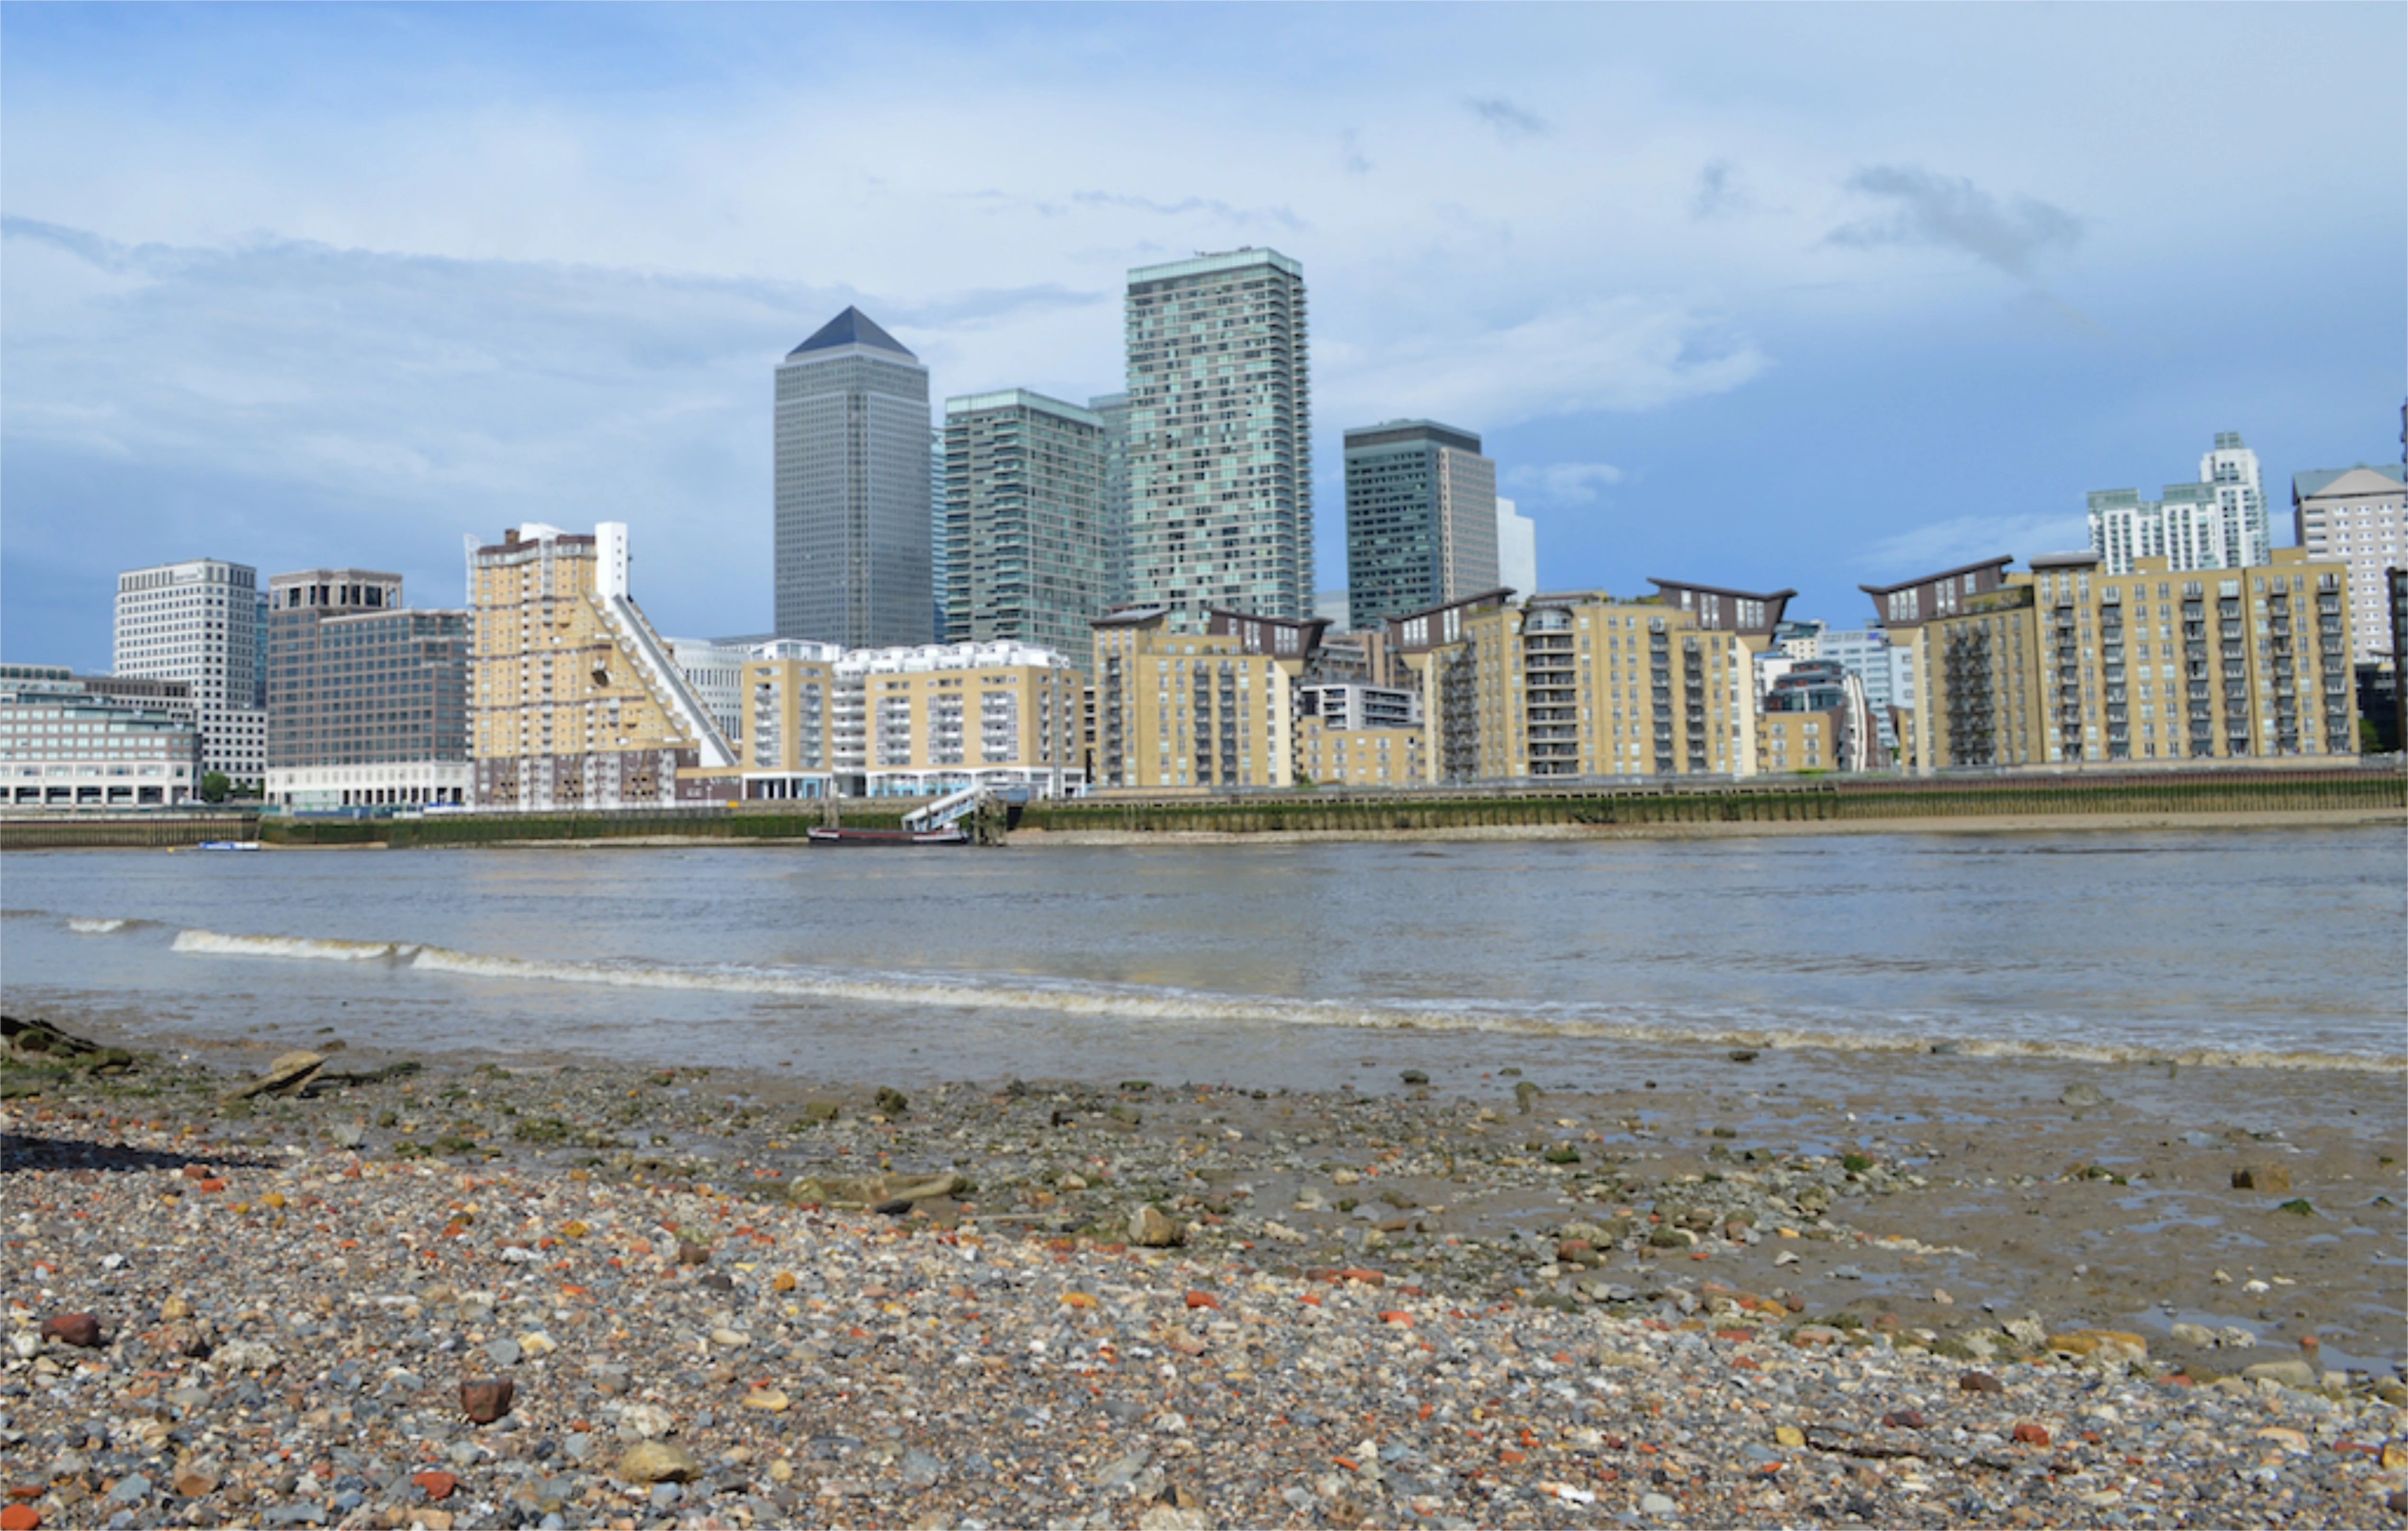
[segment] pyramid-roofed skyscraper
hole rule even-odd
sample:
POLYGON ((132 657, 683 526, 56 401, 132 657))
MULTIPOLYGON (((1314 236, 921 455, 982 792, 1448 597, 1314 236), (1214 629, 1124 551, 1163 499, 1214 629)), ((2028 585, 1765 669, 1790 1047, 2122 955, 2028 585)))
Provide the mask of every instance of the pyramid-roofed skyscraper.
POLYGON ((865 648, 921 644, 933 640, 929 375, 913 354, 858 309, 850 306, 789 353, 775 371, 774 619, 778 635, 865 648))

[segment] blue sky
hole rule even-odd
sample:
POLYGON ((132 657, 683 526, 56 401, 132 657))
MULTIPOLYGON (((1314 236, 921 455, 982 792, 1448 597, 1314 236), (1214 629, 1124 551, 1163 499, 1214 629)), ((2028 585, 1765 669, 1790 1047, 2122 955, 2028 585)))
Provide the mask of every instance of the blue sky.
POLYGON ((2239 429, 2262 456, 2286 543, 2290 472, 2395 456, 2408 377, 2407 10, 2398 6, 1846 7, 0 7, 0 656, 105 669, 115 571, 199 555, 281 570, 346 563, 401 571, 416 604, 461 600, 460 540, 526 521, 632 523, 638 598, 666 631, 728 634, 767 627, 771 368, 844 303, 857 302, 929 362, 939 396, 1022 384, 1079 400, 1120 386, 1121 289, 1129 266, 1249 243, 1300 259, 1312 298, 1318 540, 1324 586, 1343 583, 1342 428, 1422 414, 1478 431, 1540 536, 1542 584, 1639 592, 1650 574, 1804 594, 1792 610, 1856 626, 1870 609, 1855 588, 1975 557, 2078 546, 2085 491, 2187 480, 2216 430, 2239 429))

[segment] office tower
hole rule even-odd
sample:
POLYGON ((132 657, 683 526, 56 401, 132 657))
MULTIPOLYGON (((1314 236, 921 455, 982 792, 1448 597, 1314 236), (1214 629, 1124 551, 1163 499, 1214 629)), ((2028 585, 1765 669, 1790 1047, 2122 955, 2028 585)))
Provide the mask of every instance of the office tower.
POLYGON ((1518 513, 1515 500, 1501 498, 1498 499, 1498 585, 1525 597, 1537 592, 1539 581, 1534 521, 1518 513))
MULTIPOLYGON (((669 806, 731 799, 740 785, 724 773, 737 758, 672 654, 631 598, 627 527, 604 522, 589 536, 533 523, 507 531, 501 543, 479 547, 473 555, 472 801, 479 807, 526 810, 669 806)), ((913 441, 914 457, 924 465, 924 442, 913 441)))
POLYGON ((197 800, 202 773, 202 736, 194 720, 161 682, 159 691, 145 696, 143 684, 77 676, 64 667, 0 664, 0 803, 18 808, 133 808, 183 804, 197 800))
POLYGON ((946 629, 955 642, 976 643, 1008 641, 1037 644, 1068 657, 1082 672, 1092 656, 1092 622, 1110 608, 1111 556, 1104 501, 1105 428, 1095 412, 1023 388, 949 398, 945 404, 945 482, 948 539, 954 550, 946 594, 946 629))
POLYGON ((788 354, 776 370, 774 623, 778 635, 860 647, 925 643, 934 634, 928 373, 912 354, 857 310, 850 307, 788 354))
POLYGON ((1311 610, 1314 562, 1312 507, 1311 420, 1305 288, 1299 263, 1275 252, 1252 248, 1131 270, 1126 293, 1130 602, 1165 608, 1174 629, 1198 630, 1212 608, 1288 619, 1302 618, 1311 610))
POLYGON ((468 614, 463 610, 407 610, 399 574, 351 569, 322 569, 278 574, 268 581, 264 647, 268 693, 265 796, 270 802, 300 810, 383 805, 462 804, 468 797, 468 614))
MULTIPOLYGON (((1129 514, 1128 430, 1129 411, 1128 394, 1123 392, 1094 396, 1086 406, 1101 424, 1103 458, 1102 513, 1107 547, 1106 610, 1129 602, 1128 518, 1129 514)), ((1071 652, 1083 656, 1089 651, 1083 643, 1071 652)))
POLYGON ((2159 499, 2144 500, 2134 488, 2093 492, 2086 497, 2090 543, 2111 575, 2129 574, 2137 558, 2163 558, 2173 571, 2263 565, 2269 560, 2272 545, 2257 456, 2236 432, 2219 432, 2210 452, 2201 456, 2199 482, 2166 485, 2159 499))
POLYGON ((2140 558, 2127 574, 2113 573, 2095 552, 2036 556, 2028 574, 2010 574, 2002 557, 1889 586, 1867 586, 1894 644, 1911 653, 1916 699, 1901 750, 1914 770, 2343 755, 2357 748, 2343 565, 2299 549, 2275 549, 2270 564, 2226 571, 2172 571, 2164 558, 2140 558))
POLYGON ((196 559, 129 571, 120 575, 115 608, 112 671, 119 675, 188 681, 200 715, 204 772, 222 773, 234 783, 256 786, 264 778, 265 719, 260 705, 259 601, 255 569, 216 559, 196 559))
POLYGON ((931 543, 930 580, 932 616, 932 642, 940 644, 947 642, 947 605, 953 549, 948 531, 949 508, 946 502, 945 440, 942 429, 931 431, 930 449, 930 532, 931 543))
POLYGON ((2408 501, 2401 466, 2359 467, 2297 473, 2293 484, 2296 541, 2311 556, 2345 563, 2355 659, 2360 663, 2392 657, 2384 652, 2389 623, 2385 570, 2408 564, 2408 516, 2403 516, 2403 501, 2408 501))
POLYGON ((1478 436, 1428 420, 1400 420, 1344 432, 1348 585, 1352 628, 1365 629, 1396 615, 1446 604, 1498 586, 1499 569, 1495 464, 1482 454, 1478 436))
POLYGON ((2246 447, 2238 432, 2217 432, 2212 449, 2200 458, 2200 481, 2212 487, 2224 528, 2225 544, 2233 557, 2226 567, 2254 567, 2268 564, 2272 549, 2270 513, 2263 494, 2259 461, 2254 451, 2246 447))

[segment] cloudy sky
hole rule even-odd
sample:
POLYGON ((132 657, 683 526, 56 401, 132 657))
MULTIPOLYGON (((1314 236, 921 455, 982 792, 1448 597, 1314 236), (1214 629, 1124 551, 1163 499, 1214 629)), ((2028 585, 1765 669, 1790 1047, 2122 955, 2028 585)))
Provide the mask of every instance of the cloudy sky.
POLYGON ((101 7, 0 5, 0 656, 105 669, 115 571, 204 555, 280 570, 342 563, 401 571, 418 604, 461 601, 460 540, 526 521, 632 523, 638 599, 673 633, 753 632, 769 624, 771 368, 843 304, 856 302, 928 362, 939 396, 1022 384, 1078 400, 1120 386, 1121 291, 1128 267, 1251 243, 1298 258, 1311 291, 1321 584, 1343 584, 1342 428, 1412 414, 1478 430, 1539 534, 1543 584, 1638 592, 1651 574, 1805 594, 1793 610, 1859 625, 1870 608, 1855 588, 1974 557, 2080 545, 2085 491, 2188 480, 2216 430, 2239 429, 2264 458, 2284 543, 2292 471, 2397 457, 2408 325, 2408 146, 2399 93, 2408 14, 2400 5, 1840 7, 101 7))

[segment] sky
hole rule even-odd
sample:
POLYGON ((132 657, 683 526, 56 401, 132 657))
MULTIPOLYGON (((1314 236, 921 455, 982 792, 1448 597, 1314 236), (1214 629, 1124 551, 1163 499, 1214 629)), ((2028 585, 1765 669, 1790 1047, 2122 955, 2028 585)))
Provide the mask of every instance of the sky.
POLYGON ((2083 545, 2086 492, 2191 481, 2216 431, 2239 430, 2262 457, 2279 544, 2288 544, 2292 472, 2397 458, 2408 371, 2408 8, 2396 5, 1848 6, 98 6, 0 4, 0 658, 106 670, 116 572, 200 556, 281 571, 342 564, 400 572, 415 605, 463 602, 462 541, 528 522, 631 524, 635 594, 663 631, 694 637, 769 628, 772 368, 846 303, 858 304, 930 366, 935 397, 1021 385, 1078 401, 1122 386, 1122 295, 1130 267, 1254 244, 1297 258, 1309 283, 1318 583, 1344 585, 1342 430, 1422 416, 1477 432, 1538 536, 1542 585, 1640 595, 1652 576, 1800 595, 1791 613, 1861 627, 1872 610, 1857 585, 2083 545))

